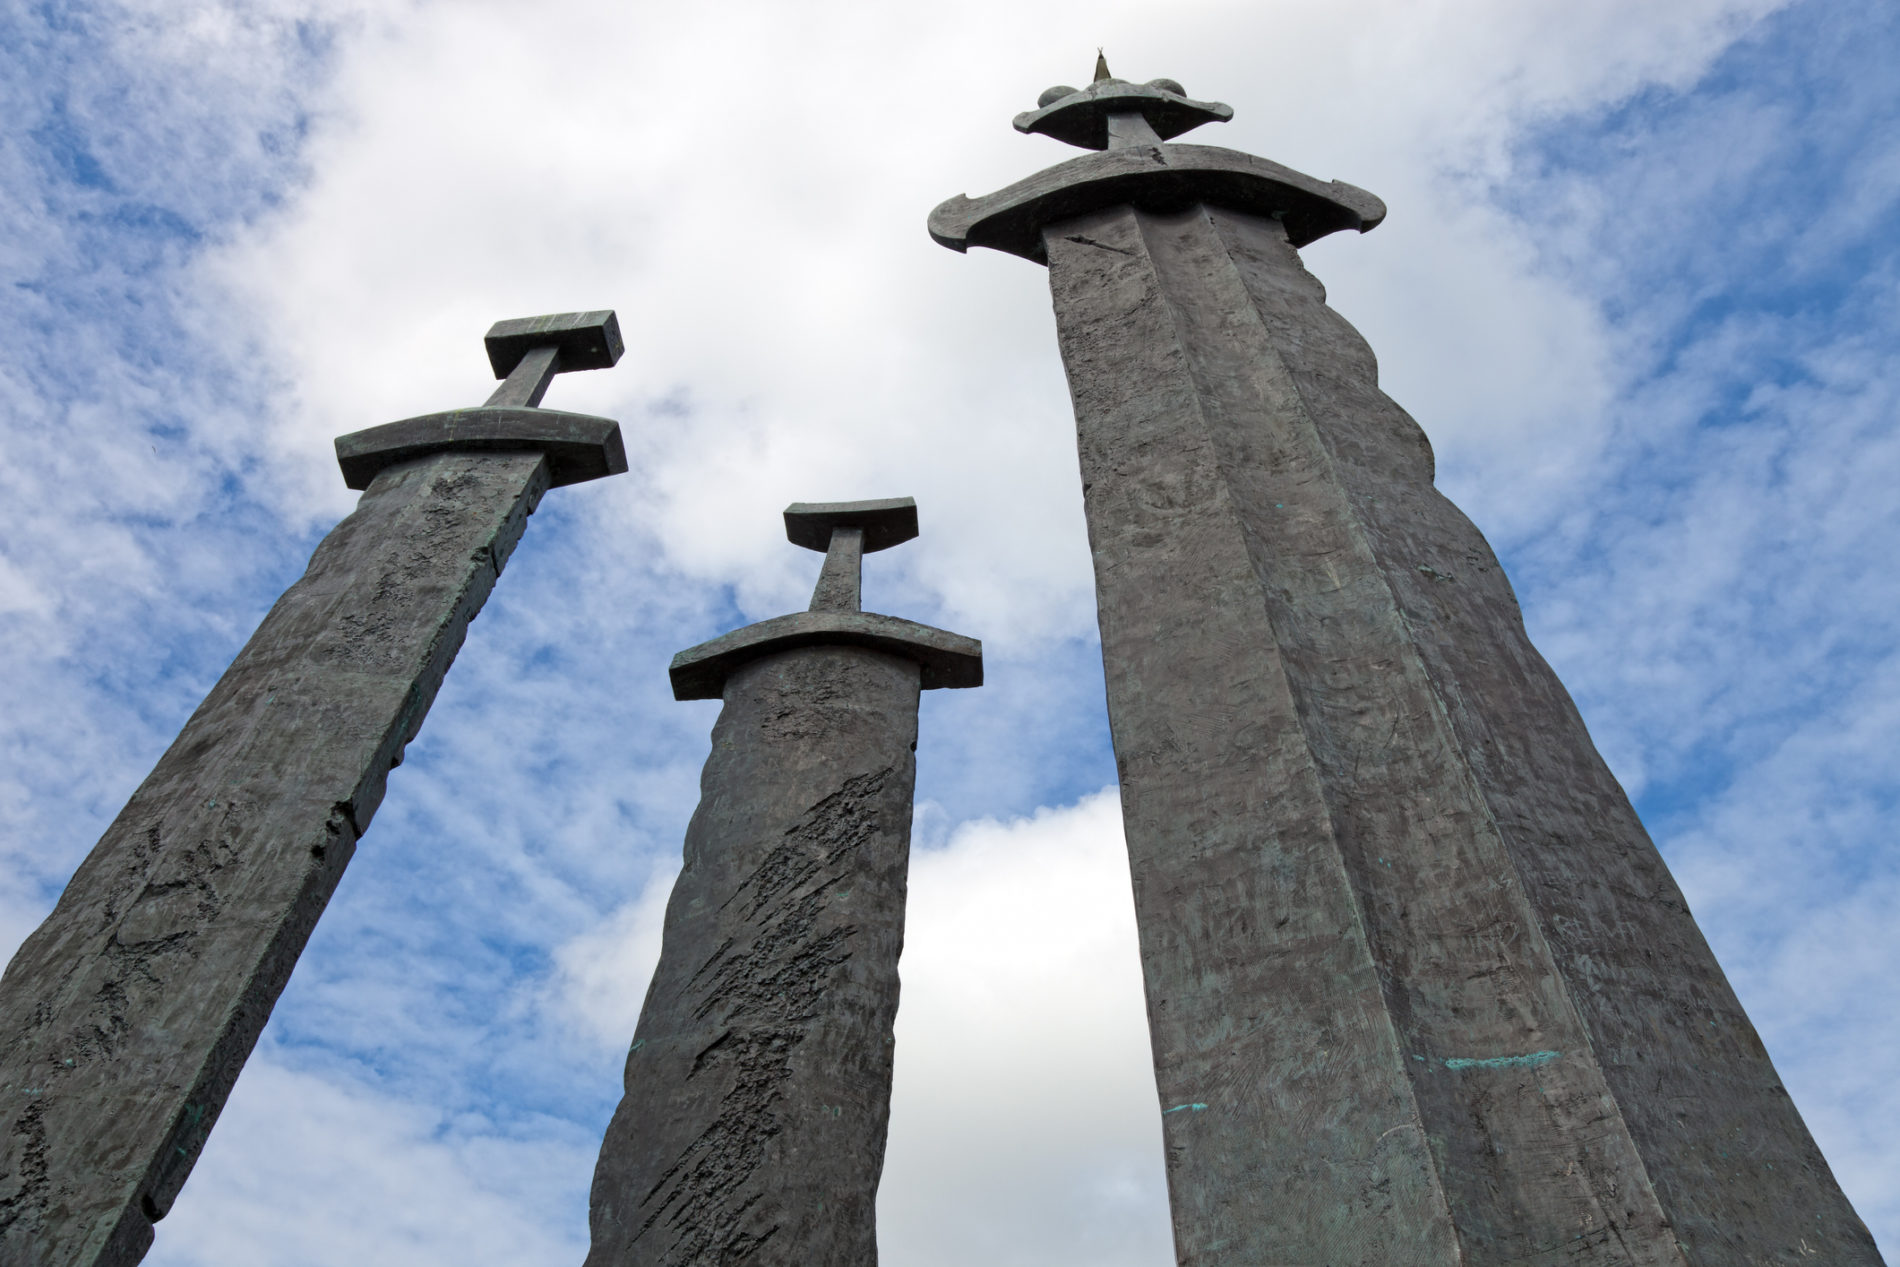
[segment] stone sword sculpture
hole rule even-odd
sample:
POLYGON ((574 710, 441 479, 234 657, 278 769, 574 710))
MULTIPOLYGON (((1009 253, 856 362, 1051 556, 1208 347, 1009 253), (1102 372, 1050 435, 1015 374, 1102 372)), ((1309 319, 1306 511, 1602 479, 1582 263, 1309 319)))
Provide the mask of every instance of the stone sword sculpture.
POLYGON ((1053 88, 1015 126, 1094 150, 985 197, 949 199, 930 216, 932 237, 955 250, 984 245, 1046 264, 1075 413, 1111 720, 1133 878, 1178 1257, 1194 1267, 1305 1263, 1339 1266, 1878 1264, 1874 1243, 1837 1185, 1657 852, 1556 677, 1527 639, 1511 588, 1478 530, 1433 487, 1432 450, 1416 423, 1379 390, 1371 349, 1327 304, 1295 249, 1338 229, 1370 230, 1386 213, 1375 196, 1230 150, 1164 142, 1232 110, 1188 98, 1178 82, 1124 83, 1101 66, 1087 89, 1053 88))
POLYGON ((888 1122, 898 958, 902 947, 919 689, 975 687, 983 681, 979 642, 860 608, 860 555, 902 543, 918 533, 914 502, 897 500, 789 507, 784 518, 791 541, 827 553, 809 611, 767 620, 681 653, 670 668, 678 699, 723 699, 679 875, 667 906, 661 955, 626 1063, 624 1097, 608 1129, 592 1186, 590 1267, 644 1267, 743 1262, 754 1267, 870 1267, 876 1260, 874 1205, 888 1122))
POLYGON ((555 373, 613 366, 622 350, 615 314, 596 311, 497 323, 485 341, 500 386, 485 406, 409 419, 338 438, 335 449, 348 487, 365 491, 356 509, 331 531, 78 870, 44 923, 22 944, 0 982, 0 1267, 117 1267, 139 1261, 189 1172, 308 937, 383 796, 386 777, 416 733, 457 650, 546 489, 626 471, 618 425, 610 419, 535 408, 555 373))

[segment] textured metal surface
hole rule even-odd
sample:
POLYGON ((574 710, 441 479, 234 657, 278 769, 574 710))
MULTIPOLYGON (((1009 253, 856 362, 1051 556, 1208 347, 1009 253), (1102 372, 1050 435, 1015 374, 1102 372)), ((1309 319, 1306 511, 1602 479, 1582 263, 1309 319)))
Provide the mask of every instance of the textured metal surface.
POLYGON ((983 684, 981 643, 977 640, 899 618, 873 613, 834 611, 808 611, 767 619, 678 653, 668 669, 676 700, 722 698, 726 678, 744 664, 759 657, 798 647, 818 645, 850 645, 910 658, 920 666, 923 689, 974 688, 983 684))
POLYGON ((446 672, 549 479, 542 455, 441 453, 381 471, 356 509, 318 547, 304 576, 284 594, 74 876, 52 913, 12 959, 0 985, 0 1263, 8 1267, 110 1267, 137 1262, 187 1176, 290 972, 446 672))
POLYGON ((783 513, 790 541, 827 552, 809 610, 761 621, 676 654, 668 671, 677 700, 721 698, 728 677, 749 661, 795 648, 820 645, 861 647, 913 660, 920 669, 922 689, 979 687, 983 680, 981 645, 979 641, 904 619, 860 611, 862 554, 908 541, 917 535, 917 508, 910 497, 846 503, 794 503, 783 513))
POLYGON ((1042 232, 1046 225, 1125 204, 1156 212, 1180 211, 1207 202, 1282 220, 1296 247, 1341 230, 1369 231, 1384 219, 1386 207, 1375 195, 1344 182, 1319 180, 1263 158, 1212 146, 1170 144, 1116 148, 1071 159, 976 200, 960 194, 939 205, 929 217, 928 230, 938 244, 960 251, 982 246, 1046 263, 1042 232))
POLYGON ((662 953, 626 1064, 625 1095, 607 1132, 593 1186, 591 1267, 669 1267, 721 1263, 766 1267, 870 1267, 876 1262, 874 1203, 886 1136, 911 817, 920 670, 911 660, 854 647, 813 646, 755 658, 730 675, 666 919, 662 953))
POLYGON ((1112 78, 1098 80, 1082 90, 1071 90, 1035 110, 1016 115, 1014 126, 1019 132, 1043 134, 1081 148, 1103 150, 1111 144, 1110 119, 1117 114, 1133 113, 1142 116, 1159 140, 1167 140, 1207 123, 1231 121, 1233 109, 1223 103, 1196 101, 1185 96, 1172 81, 1156 80, 1143 85, 1112 78))
POLYGON ((627 460, 618 424, 612 419, 553 410, 480 406, 414 417, 340 436, 333 442, 347 488, 365 489, 381 470, 434 452, 537 452, 547 455, 551 486, 557 487, 626 472, 627 460))
POLYGON ((507 378, 530 349, 553 347, 559 350, 560 372, 612 368, 625 350, 614 310, 597 310, 506 320, 495 323, 484 337, 485 347, 496 378, 507 378))
POLYGON ((919 521, 914 499, 906 497, 839 503, 793 503, 783 513, 788 540, 806 548, 821 551, 828 549, 834 527, 860 528, 864 534, 862 549, 868 553, 890 548, 916 538, 919 532, 919 521))
MULTIPOLYGON (((348 485, 366 494, 317 549, 304 576, 284 594, 73 877, 47 920, 23 943, 0 982, 0 1267, 118 1267, 139 1261, 186 1178, 306 941, 466 634, 545 490, 627 469, 617 424, 608 419, 521 407, 481 408, 417 417, 338 438, 336 451, 348 485)), ((496 399, 532 406, 557 372, 611 366, 621 353, 615 314, 605 311, 497 323, 487 343, 499 375, 516 370, 496 399)))
POLYGON ((565 368, 560 347, 554 343, 528 348, 483 404, 488 407, 533 409, 539 406, 553 379, 565 368))
POLYGON ((1277 221, 1203 206, 1166 216, 1117 207, 1046 227, 1044 236, 1064 361, 1075 405, 1113 732, 1135 888, 1179 1259, 1184 1264, 1457 1265, 1879 1263, 1877 1251, 1828 1170, 1655 849, 1556 678, 1528 640, 1509 584, 1479 532, 1436 489, 1425 435, 1378 387, 1371 349, 1331 310, 1277 221))
POLYGON ((874 1207, 888 1117, 920 690, 982 683, 981 644, 944 631, 858 610, 862 553, 916 536, 915 503, 906 499, 793 506, 784 513, 791 540, 828 550, 810 610, 758 623, 679 654, 670 669, 677 698, 724 698, 664 927, 662 953, 627 1061, 624 1096, 604 1141, 591 1197, 593 1241, 587 1267, 678 1267, 719 1262, 762 1267, 875 1267, 874 1207))

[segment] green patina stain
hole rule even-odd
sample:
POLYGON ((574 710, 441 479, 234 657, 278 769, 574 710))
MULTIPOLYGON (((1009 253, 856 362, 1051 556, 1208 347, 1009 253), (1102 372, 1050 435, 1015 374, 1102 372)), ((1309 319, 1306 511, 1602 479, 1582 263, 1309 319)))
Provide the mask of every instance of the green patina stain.
POLYGON ((1522 1055, 1494 1057, 1488 1058, 1449 1058, 1444 1061, 1445 1068, 1455 1071, 1476 1068, 1483 1069, 1532 1068, 1546 1064, 1559 1058, 1562 1053, 1552 1049, 1522 1055))

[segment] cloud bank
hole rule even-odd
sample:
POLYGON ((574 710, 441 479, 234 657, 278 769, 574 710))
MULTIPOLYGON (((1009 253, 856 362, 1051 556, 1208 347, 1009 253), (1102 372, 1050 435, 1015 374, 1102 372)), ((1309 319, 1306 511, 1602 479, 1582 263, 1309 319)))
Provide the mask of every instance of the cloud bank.
POLYGON ((1900 1245, 1900 1034, 1894 1033, 1896 742, 1893 444, 1900 22, 1870 3, 1468 4, 975 4, 958 13, 855 4, 662 6, 579 0, 527 22, 518 5, 97 2, 0 18, 24 68, 5 79, 6 272, 0 619, 6 642, 0 942, 18 942, 326 527, 349 506, 328 450, 332 435, 485 395, 480 333, 497 317, 615 305, 630 351, 614 372, 562 377, 548 403, 622 418, 634 473, 549 496, 437 703, 150 1260, 161 1264, 522 1262, 583 1252, 586 1190, 716 706, 672 703, 663 676, 671 652, 738 624, 802 606, 816 565, 775 523, 787 501, 913 494, 924 536, 869 561, 866 605, 983 637, 990 684, 927 698, 893 1145, 880 1206, 886 1263, 1169 1261, 1153 1098, 1107 741, 1068 408, 1041 271, 1011 257, 944 253, 921 229, 937 200, 999 187, 1067 153, 1007 127, 1045 85, 1083 78, 1098 43, 1122 75, 1168 75, 1238 111, 1204 138, 1374 189, 1394 210, 1376 234, 1315 243, 1307 260, 1380 354, 1384 384, 1427 428, 1445 485, 1501 549, 1533 629, 1635 796, 1820 1142, 1878 1237, 1900 1245))

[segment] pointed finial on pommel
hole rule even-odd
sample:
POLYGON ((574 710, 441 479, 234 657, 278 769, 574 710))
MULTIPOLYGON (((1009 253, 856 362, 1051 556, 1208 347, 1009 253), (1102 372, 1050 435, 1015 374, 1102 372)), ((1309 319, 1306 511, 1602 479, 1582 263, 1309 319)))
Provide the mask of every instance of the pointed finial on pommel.
POLYGON ((1043 134, 1082 148, 1099 150, 1158 144, 1208 122, 1223 122, 1232 119, 1233 110, 1223 103, 1190 100, 1180 82, 1162 77, 1140 85, 1112 77, 1103 51, 1099 49, 1092 83, 1081 91, 1061 84, 1040 95, 1037 109, 1018 115, 1013 124, 1021 132, 1043 134))

